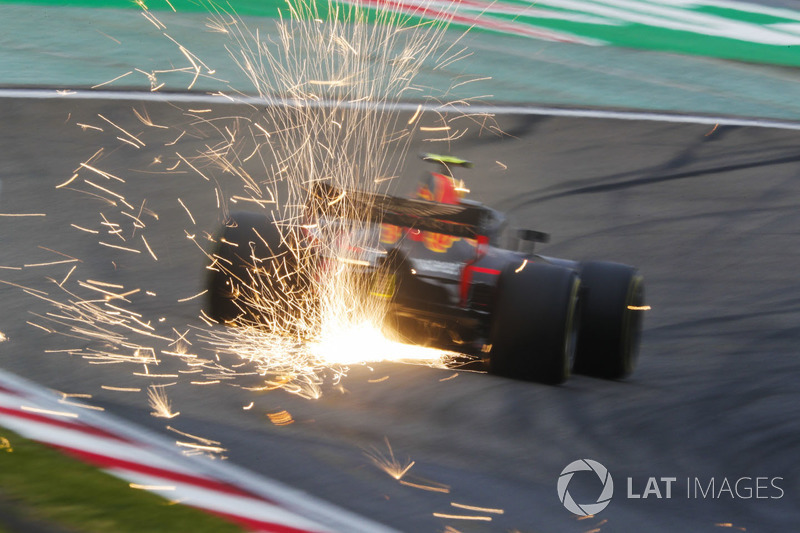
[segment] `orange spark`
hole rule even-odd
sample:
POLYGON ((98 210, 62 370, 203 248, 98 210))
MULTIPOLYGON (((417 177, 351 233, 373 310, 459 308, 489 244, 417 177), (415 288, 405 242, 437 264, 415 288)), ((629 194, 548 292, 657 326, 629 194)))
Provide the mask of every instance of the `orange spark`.
POLYGON ((153 258, 155 261, 159 261, 157 257, 151 248, 149 244, 145 238, 144 235, 141 235, 142 240, 146 248, 149 253, 153 258))
POLYGON ((117 387, 113 386, 101 385, 102 389, 111 391, 120 392, 141 392, 141 388, 129 387, 117 387))
POLYGON ((192 214, 188 208, 180 198, 176 199, 180 205, 181 205, 188 215, 193 225, 196 225, 196 222, 192 214))
POLYGON ((451 502, 451 506, 462 509, 471 511, 488 513, 495 514, 504 514, 504 509, 488 508, 474 506, 451 502))
POLYGON ((79 418, 79 414, 69 412, 57 411, 21 405, 20 408, 21 410, 35 413, 68 418, 79 418))
POLYGON ((90 88, 94 89, 110 84, 114 82, 131 74, 134 71, 128 71, 128 72, 117 77, 102 83, 93 86, 90 88))
POLYGON ((405 480, 399 480, 399 483, 406 486, 432 492, 445 493, 450 493, 450 487, 448 486, 439 484, 435 485, 416 483, 405 480))
POLYGON ((267 413, 267 416, 274 425, 283 426, 293 424, 294 420, 289 412, 285 410, 282 410, 275 413, 267 413))
POLYGON ((440 513, 434 512, 433 515, 434 517, 441 518, 461 520, 480 521, 492 521, 492 517, 486 516, 455 515, 451 514, 440 513))
POLYGON ((207 293, 208 291, 207 289, 199 293, 189 297, 177 300, 178 302, 182 303, 199 297, 207 293))
POLYGON ((116 124, 104 116, 100 114, 97 116, 121 132, 129 138, 131 143, 135 146, 139 145, 142 147, 146 146, 144 142, 139 139, 135 136, 116 124))

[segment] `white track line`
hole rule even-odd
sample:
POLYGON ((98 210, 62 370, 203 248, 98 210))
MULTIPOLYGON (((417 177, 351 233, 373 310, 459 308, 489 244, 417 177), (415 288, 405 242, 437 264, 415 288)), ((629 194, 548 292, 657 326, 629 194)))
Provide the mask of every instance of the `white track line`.
POLYGON ((304 492, 236 466, 231 462, 184 456, 171 440, 105 412, 97 412, 59 403, 61 395, 0 369, 0 424, 27 437, 56 446, 131 482, 153 487, 156 494, 239 521, 255 531, 283 530, 300 532, 397 533, 392 529, 316 498, 304 492), (47 411, 77 416, 60 416, 47 411))
MULTIPOLYGON (((790 130, 800 130, 800 122, 767 119, 651 112, 645 111, 628 111, 516 105, 479 105, 471 106, 422 104, 422 110, 427 111, 487 114, 492 115, 528 115, 658 122, 767 128, 790 130)), ((252 96, 230 96, 217 93, 169 93, 138 91, 29 89, 0 89, 0 98, 34 99, 99 100, 161 102, 204 104, 241 104, 261 106, 277 105, 282 106, 301 106, 325 108, 338 107, 363 107, 365 104, 325 100, 309 102, 280 98, 264 98, 252 96)), ((387 104, 386 109, 414 112, 419 107, 418 103, 398 102, 387 104)))

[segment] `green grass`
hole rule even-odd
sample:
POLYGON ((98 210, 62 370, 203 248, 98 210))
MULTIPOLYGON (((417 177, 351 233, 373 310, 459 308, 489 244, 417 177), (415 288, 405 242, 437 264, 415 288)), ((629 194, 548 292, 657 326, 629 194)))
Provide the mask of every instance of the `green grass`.
POLYGON ((0 532, 17 529, 14 523, 45 523, 64 531, 105 533, 110 532, 126 533, 190 531, 194 533, 206 532, 210 533, 241 532, 241 528, 199 510, 174 504, 154 494, 129 487, 128 483, 99 471, 95 468, 38 443, 30 441, 0 427, 0 532), (13 509, 13 517, 8 517, 8 511, 13 509))

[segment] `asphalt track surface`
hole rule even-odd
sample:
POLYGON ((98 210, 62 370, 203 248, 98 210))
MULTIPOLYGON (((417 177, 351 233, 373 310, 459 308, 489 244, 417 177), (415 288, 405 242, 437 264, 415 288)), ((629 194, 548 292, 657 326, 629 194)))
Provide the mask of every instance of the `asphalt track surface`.
MULTIPOLYGON (((151 416, 144 391, 149 382, 124 365, 92 365, 76 357, 44 352, 75 344, 25 324, 49 308, 15 287, 0 283, 0 329, 9 339, 0 344, 0 367, 64 392, 93 394, 92 402, 128 419, 174 437, 164 425, 223 442, 229 460, 403 531, 442 531, 449 526, 461 531, 725 531, 724 523, 752 531, 794 531, 800 521, 800 468, 796 465, 800 439, 800 327, 800 232, 799 132, 773 129, 535 116, 497 118, 505 138, 475 131, 452 144, 452 152, 476 161, 476 167, 463 173, 475 198, 508 211, 516 224, 553 233, 542 253, 574 259, 608 259, 639 266, 646 277, 648 304, 640 365, 632 379, 614 383, 578 376, 555 388, 485 375, 389 363, 353 367, 339 388, 330 386, 319 400, 310 401, 279 391, 256 393, 223 384, 199 387, 184 380, 167 390, 180 416, 167 422, 151 416), (579 520, 559 504, 555 484, 564 466, 582 457, 602 462, 614 476, 616 493, 609 507, 593 519, 579 520), (742 477, 778 477, 783 496, 770 487, 760 498, 686 498, 685 479, 734 481, 742 477), (405 480, 449 486, 449 493, 426 491, 399 483, 374 466, 362 451, 374 447, 385 450, 386 437, 398 458, 416 461, 405 480), (672 499, 626 499, 626 478, 633 478, 633 492, 641 494, 650 477, 678 477, 672 499), (295 422, 286 426, 273 425, 265 414, 288 410, 295 422), (491 516, 491 522, 436 517, 433 513, 491 516), (452 506, 450 502, 504 510, 503 514, 469 511, 452 506), (141 392, 116 392, 100 386, 142 388, 141 392)), ((145 130, 130 108, 146 109, 156 122, 183 125, 191 121, 180 109, 156 103, 0 100, 0 213, 46 213, 46 217, 0 217, 0 265, 20 267, 61 258, 41 246, 80 258, 81 278, 150 288, 159 296, 139 308, 176 326, 196 323, 201 300, 177 301, 203 290, 203 260, 182 230, 213 231, 221 220, 208 186, 195 174, 146 174, 156 158, 199 150, 208 140, 187 135, 178 147, 166 147, 175 132, 150 131, 141 150, 92 130, 82 131, 75 123, 100 125, 99 113, 132 132, 145 130), (54 189, 100 146, 106 147, 103 169, 127 176, 128 184, 117 188, 129 198, 143 197, 160 216, 161 234, 148 233, 158 263, 98 247, 96 238, 69 226, 96 224, 104 205, 74 192, 54 189), (192 208, 198 227, 191 226, 176 197, 192 208)), ((0 279, 52 292, 47 276, 62 279, 72 264, 0 270, 0 279)), ((211 113, 217 117, 252 113, 249 109, 226 106, 211 113)), ((423 164, 410 160, 407 176, 419 176, 423 164)), ((414 142, 411 153, 431 148, 429 143, 414 142)))

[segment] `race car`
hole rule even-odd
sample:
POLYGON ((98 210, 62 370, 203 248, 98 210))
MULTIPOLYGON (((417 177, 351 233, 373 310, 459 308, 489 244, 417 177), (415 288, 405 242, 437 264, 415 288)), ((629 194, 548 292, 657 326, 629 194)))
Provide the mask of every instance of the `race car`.
MULTIPOLYGON (((632 374, 637 361, 645 306, 643 277, 633 266, 599 261, 580 262, 534 254, 534 243, 549 241, 548 234, 531 230, 511 231, 503 213, 465 198, 466 188, 453 175, 453 169, 473 166, 470 162, 451 156, 423 154, 423 159, 440 167, 426 176, 411 199, 342 189, 318 182, 310 192, 315 220, 336 225, 342 233, 359 232, 359 246, 348 248, 354 274, 370 280, 362 298, 379 298, 385 300, 383 324, 407 342, 454 351, 484 362, 489 373, 548 384, 561 384, 574 372, 607 379, 620 379, 632 374), (337 218, 342 212, 326 211, 344 197, 360 221, 356 228, 337 218)), ((260 312, 241 296, 245 285, 252 284, 254 264, 269 256, 275 263, 259 278, 260 292, 279 299, 281 291, 308 290, 314 285, 292 277, 292 259, 297 255, 270 215, 236 212, 225 225, 212 257, 227 268, 212 268, 208 289, 208 316, 221 323, 235 323, 236 317, 260 312)), ((313 230, 307 236, 299 246, 313 246, 313 230)))

